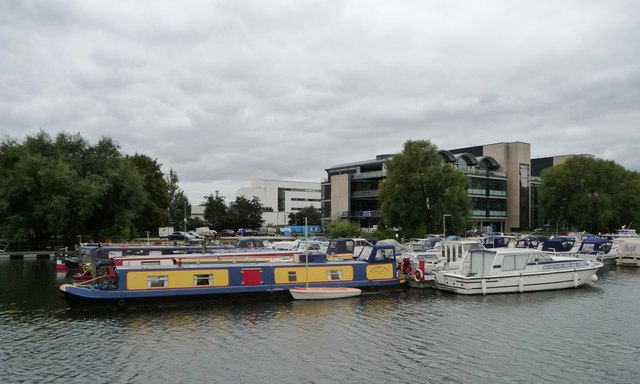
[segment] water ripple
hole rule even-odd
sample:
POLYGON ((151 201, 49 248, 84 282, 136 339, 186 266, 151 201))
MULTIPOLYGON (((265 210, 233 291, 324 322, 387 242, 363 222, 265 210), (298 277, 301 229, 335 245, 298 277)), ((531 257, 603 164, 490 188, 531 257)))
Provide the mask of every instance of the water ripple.
MULTIPOLYGON (((603 271, 597 283, 580 289, 510 295, 462 296, 430 290, 409 290, 377 293, 343 300, 310 302, 266 302, 120 311, 69 311, 53 297, 44 298, 36 304, 14 292, 0 301, 0 377, 14 382, 67 383, 105 382, 122 383, 172 382, 277 383, 382 383, 406 381, 448 383, 560 383, 571 382, 626 383, 635 382, 640 372, 637 362, 640 357, 640 335, 635 324, 640 316, 639 298, 640 274, 638 270, 610 268, 603 271)), ((53 287, 60 282, 53 280, 41 283, 53 287)))

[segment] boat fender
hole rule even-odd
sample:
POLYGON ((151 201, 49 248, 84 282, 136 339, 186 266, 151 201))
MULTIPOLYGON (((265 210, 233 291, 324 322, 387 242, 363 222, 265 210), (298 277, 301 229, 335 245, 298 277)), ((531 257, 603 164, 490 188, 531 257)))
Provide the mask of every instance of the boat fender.
POLYGON ((418 269, 414 271, 413 276, 415 282, 422 282, 424 277, 424 273, 419 269, 418 269))
POLYGON ((523 293, 524 289, 524 285, 522 277, 520 277, 519 280, 519 292, 522 293, 523 293))
POLYGON ((485 295, 486 295, 487 289, 487 284, 485 279, 483 279, 481 280, 481 284, 482 294, 485 295))
POLYGON ((591 277, 591 279, 593 282, 597 282, 598 280, 598 275, 597 277, 594 273, 591 277))
POLYGON ((574 284, 574 287, 577 288, 579 284, 579 280, 577 272, 574 272, 573 280, 574 284))
POLYGON ((123 307, 127 304, 126 303, 124 299, 119 299, 117 303, 119 307, 123 307))

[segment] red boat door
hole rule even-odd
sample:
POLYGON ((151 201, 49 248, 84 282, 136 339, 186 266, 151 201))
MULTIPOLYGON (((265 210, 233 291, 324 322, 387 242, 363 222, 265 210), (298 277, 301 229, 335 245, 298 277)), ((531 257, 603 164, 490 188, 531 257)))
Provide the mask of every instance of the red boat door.
POLYGON ((262 280, 262 268, 243 268, 241 272, 242 274, 242 285, 261 285, 263 281, 262 280))

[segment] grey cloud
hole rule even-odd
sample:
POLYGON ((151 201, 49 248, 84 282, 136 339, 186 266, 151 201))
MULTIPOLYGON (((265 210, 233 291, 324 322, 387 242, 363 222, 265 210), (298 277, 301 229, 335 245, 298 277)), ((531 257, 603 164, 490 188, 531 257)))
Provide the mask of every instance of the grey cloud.
POLYGON ((79 132, 93 142, 105 134, 117 140, 125 153, 145 153, 178 172, 181 186, 194 203, 217 189, 230 199, 253 178, 320 180, 326 167, 399 151, 406 139, 429 139, 441 148, 454 148, 500 141, 530 141, 534 157, 571 153, 590 153, 640 171, 632 143, 638 140, 637 126, 640 95, 638 61, 638 5, 632 1, 525 1, 399 2, 245 1, 78 1, 37 1, 6 1, 0 4, 0 133, 19 139, 38 130, 79 132))

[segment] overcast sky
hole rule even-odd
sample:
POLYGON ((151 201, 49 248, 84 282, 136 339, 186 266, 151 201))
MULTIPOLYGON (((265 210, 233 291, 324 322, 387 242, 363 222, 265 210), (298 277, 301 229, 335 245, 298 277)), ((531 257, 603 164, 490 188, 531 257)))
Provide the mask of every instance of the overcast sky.
POLYGON ((513 0, 320 1, 102 0, 0 0, 0 132, 2 136, 21 140, 42 130, 54 136, 60 132, 79 133, 93 145, 102 135, 115 139, 124 154, 142 153, 158 160, 167 174, 171 168, 179 175, 180 187, 195 205, 217 190, 231 202, 237 190, 258 178, 320 182, 332 165, 371 159, 380 154, 399 152, 407 139, 428 139, 442 150, 500 142, 531 142, 532 157, 588 153, 640 171, 640 2, 636 0, 517 1, 513 0))

